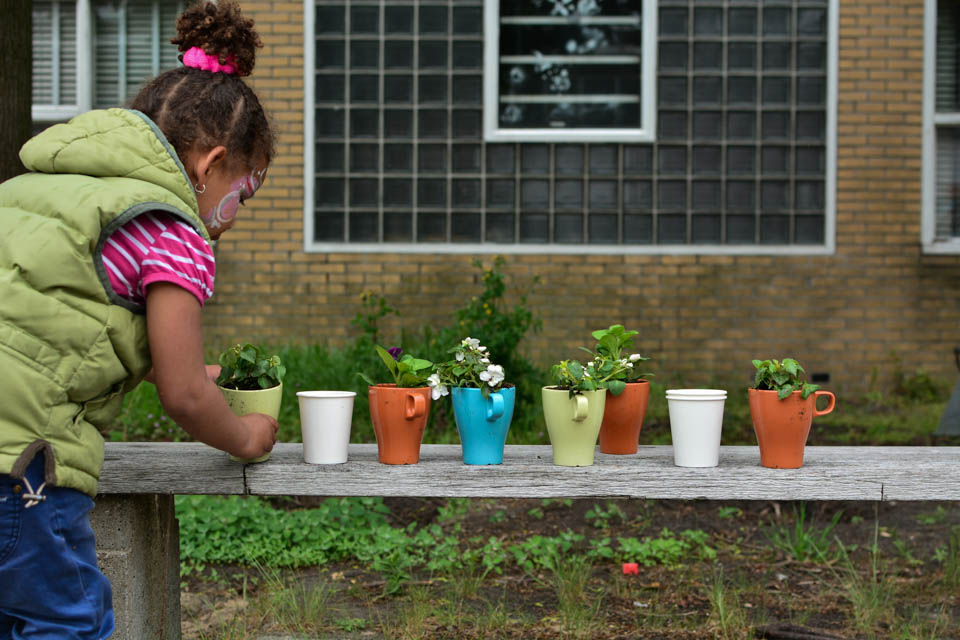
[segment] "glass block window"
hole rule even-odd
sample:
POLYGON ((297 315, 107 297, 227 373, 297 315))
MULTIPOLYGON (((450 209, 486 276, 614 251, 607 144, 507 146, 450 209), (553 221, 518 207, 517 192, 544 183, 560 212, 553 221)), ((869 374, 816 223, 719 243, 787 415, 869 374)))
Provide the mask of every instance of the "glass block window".
POLYGON ((960 5, 948 0, 937 0, 934 6, 928 6, 927 11, 935 11, 935 61, 926 61, 934 70, 933 105, 934 129, 933 170, 929 172, 934 191, 932 224, 927 224, 927 244, 948 244, 960 243, 960 5))
MULTIPOLYGON (((606 3, 582 1, 416 0, 316 0, 307 26, 315 43, 308 55, 308 98, 314 108, 306 128, 306 250, 561 253, 717 253, 822 252, 832 247, 834 79, 830 52, 835 50, 836 5, 830 0, 658 0, 648 12, 647 2, 616 0, 606 3), (648 40, 634 39, 634 97, 653 100, 655 118, 638 115, 640 126, 651 125, 650 139, 569 137, 585 120, 567 120, 542 139, 487 139, 486 118, 502 113, 499 97, 491 110, 485 86, 503 87, 501 48, 484 46, 488 32, 502 33, 514 18, 522 18, 514 38, 585 29, 604 12, 580 16, 568 12, 595 5, 610 8, 608 17, 631 18, 633 27, 655 25, 652 88, 644 86, 642 65, 648 40), (493 49, 497 64, 483 63, 493 49), (564 21, 540 20, 561 15, 564 21)), ((617 73, 595 71, 584 78, 583 97, 607 95, 590 82, 612 82, 617 73)), ((621 133, 635 119, 621 110, 614 123, 621 133)), ((627 42, 619 24, 607 38, 627 42)), ((530 119, 529 130, 543 129, 543 120, 530 119)), ((537 45, 547 53, 547 39, 537 45)))
POLYGON ((186 5, 186 1, 148 0, 33 0, 33 118, 40 122, 62 121, 89 109, 123 106, 145 81, 178 64, 176 48, 168 43, 175 34, 175 21, 186 5))
POLYGON ((489 141, 571 140, 584 141, 652 140, 655 124, 656 0, 486 0, 485 104, 484 137, 489 141))

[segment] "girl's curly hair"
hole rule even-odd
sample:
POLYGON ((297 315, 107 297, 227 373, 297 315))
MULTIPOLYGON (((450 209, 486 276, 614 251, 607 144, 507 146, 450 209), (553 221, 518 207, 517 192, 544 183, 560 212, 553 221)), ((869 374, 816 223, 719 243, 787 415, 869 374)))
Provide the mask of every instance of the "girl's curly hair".
POLYGON ((200 47, 209 55, 216 55, 223 64, 230 56, 239 73, 231 75, 187 67, 182 67, 164 72, 145 85, 131 102, 130 108, 141 111, 157 124, 181 159, 193 149, 204 151, 222 144, 229 150, 228 163, 244 170, 252 170, 261 160, 269 163, 274 154, 274 136, 263 108, 256 94, 241 77, 251 74, 255 64, 256 51, 262 44, 251 19, 244 17, 234 0, 220 0, 217 4, 204 0, 183 12, 177 21, 178 35, 170 41, 183 53, 193 47, 200 47))
POLYGON ((193 47, 200 47, 206 54, 217 56, 222 65, 231 55, 239 76, 249 76, 254 68, 256 49, 263 46, 258 34, 254 29, 254 20, 243 17, 238 6, 233 1, 227 0, 215 4, 208 2, 191 7, 184 11, 177 20, 177 37, 171 39, 171 43, 177 45, 181 55, 193 47))

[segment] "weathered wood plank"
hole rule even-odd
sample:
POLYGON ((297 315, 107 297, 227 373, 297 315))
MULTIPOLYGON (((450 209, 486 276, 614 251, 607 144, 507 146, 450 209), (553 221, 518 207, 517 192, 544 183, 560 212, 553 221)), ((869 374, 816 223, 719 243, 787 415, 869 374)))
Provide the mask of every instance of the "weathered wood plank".
POLYGON ((369 495, 455 497, 625 497, 666 499, 831 500, 960 500, 960 448, 880 447, 808 447, 804 468, 793 470, 773 470, 760 467, 758 447, 722 447, 719 467, 704 469, 675 468, 670 446, 642 447, 635 456, 597 455, 594 467, 577 468, 553 466, 550 446, 507 446, 503 465, 482 467, 463 465, 457 445, 423 445, 420 464, 404 466, 381 465, 376 460, 376 445, 351 445, 349 461, 343 465, 319 466, 303 464, 299 445, 279 445, 270 463, 247 467, 247 487, 253 494, 369 495))
POLYGON ((245 465, 231 461, 225 453, 200 443, 106 443, 105 459, 98 490, 102 494, 245 494, 244 475, 245 465))
POLYGON ((269 495, 467 497, 564 497, 747 500, 960 500, 960 447, 807 447, 804 467, 796 470, 773 470, 760 467, 758 447, 745 446, 723 447, 718 468, 692 469, 674 467, 670 446, 645 446, 632 456, 596 455, 595 466, 576 468, 554 466, 549 445, 511 445, 506 448, 503 466, 464 466, 459 445, 424 445, 418 465, 392 466, 378 463, 375 444, 351 444, 348 463, 341 465, 308 465, 303 463, 301 444, 278 444, 269 462, 246 466, 228 461, 225 454, 200 444, 109 444, 100 488, 102 493, 242 493, 269 495))

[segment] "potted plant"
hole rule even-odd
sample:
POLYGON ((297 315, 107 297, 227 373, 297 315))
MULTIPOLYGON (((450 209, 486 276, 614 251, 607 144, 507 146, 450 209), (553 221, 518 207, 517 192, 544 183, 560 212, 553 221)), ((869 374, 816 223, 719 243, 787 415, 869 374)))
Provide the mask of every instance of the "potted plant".
POLYGON ((819 386, 802 381, 804 370, 796 360, 789 358, 781 360, 752 360, 756 370, 754 387, 748 390, 749 403, 752 420, 760 449, 762 466, 772 468, 798 468, 802 466, 805 447, 813 417, 829 414, 835 408, 835 397, 833 393, 819 390, 819 386), (821 395, 830 398, 825 410, 817 410, 816 403, 821 395))
POLYGON ((636 353, 628 355, 623 352, 633 346, 633 337, 639 332, 625 329, 622 325, 612 325, 607 329, 593 330, 592 335, 597 341, 593 351, 584 347, 580 348, 593 356, 595 369, 606 382, 608 392, 599 437, 600 451, 609 454, 635 454, 638 449, 639 435, 647 409, 650 391, 649 379, 653 374, 641 371, 637 365, 650 359, 636 353))
POLYGON ((565 466, 589 466, 593 464, 595 448, 603 417, 607 392, 607 382, 597 370, 595 361, 584 365, 575 360, 564 360, 552 367, 551 374, 556 384, 542 387, 542 400, 545 421, 553 451, 554 464, 565 466))
MULTIPOLYGON (((218 361, 221 368, 216 381, 228 405, 236 415, 244 415, 252 413, 265 413, 277 420, 282 400, 282 382, 286 369, 277 355, 267 355, 264 349, 257 345, 245 343, 236 345, 223 351, 219 356, 218 361)), ((266 461, 270 456, 270 452, 254 459, 231 457, 235 461, 251 463, 266 461)))
POLYGON ((512 419, 515 403, 515 389, 513 385, 504 382, 504 372, 502 366, 491 363, 487 349, 479 343, 478 339, 467 337, 451 350, 454 359, 437 365, 435 373, 428 378, 428 384, 433 388, 432 397, 436 399, 449 393, 452 401, 455 421, 462 445, 462 456, 465 464, 484 465, 501 464, 508 430, 512 419))
POLYGON ((378 445, 378 460, 385 464, 414 464, 419 461, 420 447, 431 403, 431 389, 426 384, 427 377, 434 367, 432 362, 404 354, 398 346, 389 350, 375 344, 376 351, 393 377, 393 383, 375 383, 361 371, 357 374, 369 385, 368 392, 370 414, 378 445))

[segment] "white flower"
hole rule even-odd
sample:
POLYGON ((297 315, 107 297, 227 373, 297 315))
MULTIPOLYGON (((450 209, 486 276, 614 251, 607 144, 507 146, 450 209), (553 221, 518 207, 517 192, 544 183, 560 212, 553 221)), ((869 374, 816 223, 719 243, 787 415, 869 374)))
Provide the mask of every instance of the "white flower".
POLYGON ((633 362, 626 362, 625 366, 628 368, 633 368, 634 365, 633 362))
POLYGON ((585 371, 584 374, 584 378, 589 378, 591 377, 589 373, 585 371))
POLYGON ((475 349, 479 352, 484 352, 487 350, 486 347, 481 345, 477 345, 475 349))
POLYGON ((440 385, 440 379, 438 373, 434 373, 427 378, 427 382, 430 387, 435 387, 440 385))
POLYGON ((504 380, 504 374, 502 366, 498 365, 490 364, 487 369, 479 374, 480 379, 487 382, 489 386, 494 387, 504 380))
POLYGON ((441 397, 449 394, 449 390, 444 384, 438 384, 432 387, 431 392, 431 396, 433 400, 437 400, 441 397))
POLYGON ((483 357, 479 359, 479 362, 485 364, 489 364, 490 360, 486 357, 483 357))
POLYGON ((465 354, 461 351, 457 351, 455 355, 456 361, 460 362, 464 360, 465 356, 465 354))
POLYGON ((641 358, 642 356, 639 354, 632 354, 628 357, 631 362, 635 362, 641 358))
POLYGON ((621 359, 618 363, 622 366, 628 366, 628 362, 627 359, 621 359))
POLYGON ((468 337, 462 340, 461 345, 467 347, 472 350, 478 350, 480 346, 479 343, 479 339, 475 339, 470 337, 468 337))

